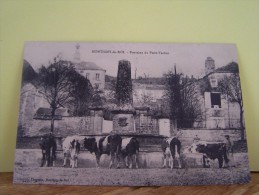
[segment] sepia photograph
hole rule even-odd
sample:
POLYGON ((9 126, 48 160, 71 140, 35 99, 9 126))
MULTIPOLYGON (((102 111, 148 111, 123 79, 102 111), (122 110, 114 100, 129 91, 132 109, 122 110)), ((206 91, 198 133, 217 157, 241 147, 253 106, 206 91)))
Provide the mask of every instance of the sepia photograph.
POLYGON ((97 185, 112 186, 150 186, 173 185, 218 185, 241 184, 250 182, 250 175, 247 146, 243 102, 239 74, 237 49, 235 44, 227 44, 115 43, 73 42, 26 42, 24 48, 19 114, 15 155, 13 182, 25 184, 97 185))

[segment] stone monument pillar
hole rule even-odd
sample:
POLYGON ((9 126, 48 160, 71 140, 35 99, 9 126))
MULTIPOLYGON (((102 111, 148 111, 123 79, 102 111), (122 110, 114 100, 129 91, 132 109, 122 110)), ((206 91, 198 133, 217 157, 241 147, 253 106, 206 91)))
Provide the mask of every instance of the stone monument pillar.
POLYGON ((133 115, 135 111, 133 107, 132 83, 131 76, 131 65, 129 61, 125 60, 121 60, 119 61, 118 70, 116 88, 116 94, 117 104, 113 111, 111 112, 114 114, 113 121, 113 130, 115 133, 119 133, 124 134, 134 133, 135 129, 134 128, 134 119, 133 115))

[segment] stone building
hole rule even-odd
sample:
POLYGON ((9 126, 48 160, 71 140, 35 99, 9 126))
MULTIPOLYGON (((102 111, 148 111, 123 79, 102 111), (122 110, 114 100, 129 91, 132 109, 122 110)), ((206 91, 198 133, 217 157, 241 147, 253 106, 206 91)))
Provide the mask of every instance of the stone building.
POLYGON ((81 61, 80 54, 80 46, 78 45, 76 45, 76 50, 74 55, 73 64, 76 70, 76 71, 89 80, 92 85, 94 89, 99 90, 104 90, 105 84, 105 74, 106 70, 100 67, 93 62, 83 61, 81 61))
POLYGON ((195 123, 195 127, 202 127, 208 129, 223 129, 240 128, 240 108, 238 103, 233 102, 229 101, 228 97, 220 92, 219 87, 219 82, 226 77, 229 77, 235 73, 238 73, 238 65, 233 62, 227 65, 217 69, 215 69, 215 64, 213 59, 209 57, 205 62, 205 71, 206 75, 196 83, 200 84, 205 82, 208 86, 202 95, 201 101, 201 105, 203 114, 203 123, 195 123))

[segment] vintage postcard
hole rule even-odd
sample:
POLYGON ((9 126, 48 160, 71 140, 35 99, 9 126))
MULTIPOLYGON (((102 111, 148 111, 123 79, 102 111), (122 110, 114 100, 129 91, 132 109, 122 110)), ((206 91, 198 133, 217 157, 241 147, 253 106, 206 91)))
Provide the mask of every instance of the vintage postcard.
POLYGON ((21 85, 19 115, 14 170, 14 183, 33 184, 94 185, 142 186, 241 184, 250 182, 250 176, 245 127, 243 102, 239 74, 237 51, 235 44, 187 44, 107 43, 67 42, 26 42, 24 50, 23 73, 21 85))

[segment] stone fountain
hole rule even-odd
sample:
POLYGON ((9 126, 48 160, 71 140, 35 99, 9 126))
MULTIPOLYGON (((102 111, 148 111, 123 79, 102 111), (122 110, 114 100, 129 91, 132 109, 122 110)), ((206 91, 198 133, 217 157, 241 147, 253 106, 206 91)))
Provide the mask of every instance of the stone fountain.
POLYGON ((131 65, 130 61, 125 60, 121 60, 119 61, 117 77, 116 90, 116 97, 117 103, 115 107, 112 111, 114 115, 113 120, 113 131, 114 133, 125 134, 130 134, 135 133, 134 122, 134 116, 135 110, 133 106, 132 84, 131 75, 131 65))

